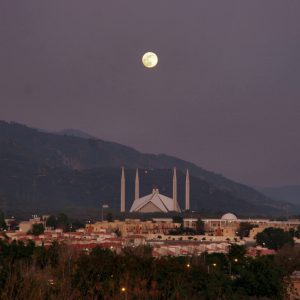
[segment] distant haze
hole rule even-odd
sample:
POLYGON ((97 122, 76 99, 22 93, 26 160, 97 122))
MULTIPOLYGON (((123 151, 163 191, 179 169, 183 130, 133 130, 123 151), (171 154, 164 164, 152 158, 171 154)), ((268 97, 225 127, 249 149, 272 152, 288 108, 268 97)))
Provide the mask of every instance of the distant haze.
POLYGON ((80 129, 94 136, 132 146, 141 151, 151 153, 167 153, 194 162, 203 167, 244 183, 252 185, 295 185, 300 183, 300 1, 257 0, 243 1, 156 0, 150 3, 142 0, 111 1, 54 0, 50 1, 16 0, 0 2, 0 119, 16 121, 27 125, 54 131, 70 128, 80 129), (149 70, 141 65, 141 55, 147 51, 153 51, 159 55, 159 67, 149 70))

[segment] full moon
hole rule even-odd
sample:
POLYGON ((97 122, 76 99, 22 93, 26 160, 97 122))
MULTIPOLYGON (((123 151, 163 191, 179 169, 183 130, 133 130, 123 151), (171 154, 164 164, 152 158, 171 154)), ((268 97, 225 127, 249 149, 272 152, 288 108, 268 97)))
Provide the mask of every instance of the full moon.
POLYGON ((144 54, 142 58, 142 62, 144 66, 148 68, 152 68, 156 66, 158 62, 158 58, 156 54, 152 52, 148 52, 144 54))

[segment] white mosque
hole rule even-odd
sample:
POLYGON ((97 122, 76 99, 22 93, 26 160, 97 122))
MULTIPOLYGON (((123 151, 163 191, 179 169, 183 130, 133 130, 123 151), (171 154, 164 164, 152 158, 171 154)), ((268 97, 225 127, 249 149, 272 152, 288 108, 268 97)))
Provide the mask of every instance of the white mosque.
MULTIPOLYGON (((166 213, 173 211, 177 212, 181 212, 177 199, 177 180, 176 167, 173 170, 173 198, 168 197, 164 195, 160 194, 158 189, 154 188, 151 194, 141 197, 140 198, 139 191, 139 174, 138 169, 136 170, 135 185, 135 198, 133 203, 130 209, 130 212, 149 213, 161 212, 166 213)), ((185 209, 188 210, 190 209, 190 189, 189 176, 189 172, 187 169, 186 173, 185 190, 185 209)), ((121 213, 125 212, 125 171, 122 167, 121 180, 121 213)))

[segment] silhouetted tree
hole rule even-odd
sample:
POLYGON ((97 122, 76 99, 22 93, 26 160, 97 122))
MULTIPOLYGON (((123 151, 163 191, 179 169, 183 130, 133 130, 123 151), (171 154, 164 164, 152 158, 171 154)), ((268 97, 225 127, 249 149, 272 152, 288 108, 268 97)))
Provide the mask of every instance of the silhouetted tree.
POLYGON ((204 226, 204 222, 200 219, 198 219, 196 225, 196 233, 198 234, 202 234, 200 235, 204 234, 205 230, 204 226))
POLYGON ((108 222, 113 222, 113 215, 110 211, 108 214, 107 212, 106 219, 108 222))
POLYGON ((73 231, 76 231, 78 229, 86 227, 84 226, 86 225, 82 222, 78 220, 74 220, 73 222, 72 220, 71 226, 73 231))
POLYGON ((183 218, 180 216, 173 216, 172 219, 173 219, 173 223, 177 223, 181 224, 182 227, 183 223, 183 218))
POLYGON ((243 260, 245 256, 246 252, 246 250, 245 246, 236 244, 231 244, 228 255, 231 259, 236 259, 243 260))
POLYGON ((57 228, 59 228, 63 230, 65 232, 70 230, 70 223, 69 219, 67 215, 63 213, 60 213, 57 217, 57 228))
POLYGON ((48 227, 52 227, 50 228, 56 229, 57 227, 57 219, 54 215, 50 215, 48 219, 46 221, 46 226, 48 227))
POLYGON ((39 224, 33 224, 32 229, 28 232, 35 236, 40 236, 38 235, 43 234, 45 229, 43 224, 41 223, 37 223, 39 224))
POLYGON ((239 226, 238 232, 237 234, 241 239, 245 237, 249 237, 250 231, 254 228, 258 226, 253 224, 252 224, 248 222, 241 222, 239 226))
POLYGON ((260 245, 265 246, 270 249, 274 249, 277 250, 287 244, 292 245, 294 244, 293 236, 290 232, 286 232, 282 229, 278 228, 274 228, 270 227, 265 229, 261 232, 257 234, 256 239, 257 244, 260 245))
POLYGON ((247 296, 255 297, 260 298, 265 297, 268 299, 283 299, 284 295, 283 274, 279 268, 275 265, 273 256, 261 256, 251 260, 240 269, 240 272, 234 284, 234 289, 242 289, 247 296))
POLYGON ((1 211, 0 214, 0 230, 2 230, 2 231, 7 229, 7 225, 6 225, 4 213, 1 211))

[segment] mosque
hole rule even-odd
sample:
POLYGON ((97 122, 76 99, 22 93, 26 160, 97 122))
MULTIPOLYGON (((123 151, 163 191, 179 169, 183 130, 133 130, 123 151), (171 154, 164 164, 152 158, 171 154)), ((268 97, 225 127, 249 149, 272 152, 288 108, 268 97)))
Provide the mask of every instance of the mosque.
MULTIPOLYGON (((154 188, 151 194, 141 197, 139 193, 139 174, 138 169, 136 170, 135 183, 135 196, 134 201, 130 209, 130 212, 149 213, 154 213, 158 212, 167 213, 172 211, 175 212, 181 212, 181 209, 178 203, 177 198, 177 172, 174 166, 173 173, 173 197, 171 198, 164 195, 160 194, 158 189, 154 188)), ((125 213, 125 184, 126 180, 124 167, 122 167, 121 180, 121 213, 125 213)), ((185 188, 185 210, 190 210, 190 191, 189 172, 187 169, 186 173, 185 188)))

